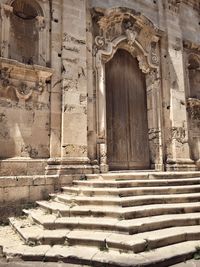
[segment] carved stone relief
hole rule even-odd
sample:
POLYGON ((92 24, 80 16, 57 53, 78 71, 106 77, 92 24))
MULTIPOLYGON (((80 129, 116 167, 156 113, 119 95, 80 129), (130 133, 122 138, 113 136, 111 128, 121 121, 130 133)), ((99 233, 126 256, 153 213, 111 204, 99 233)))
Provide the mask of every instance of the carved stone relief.
POLYGON ((30 99, 33 94, 41 94, 46 86, 46 81, 50 79, 52 72, 50 69, 45 68, 41 68, 37 69, 37 68, 28 67, 27 65, 19 64, 15 61, 7 60, 2 58, 0 61, 0 97, 16 101, 20 100, 24 100, 26 101, 30 99), (23 80, 22 78, 23 75, 23 80))
POLYGON ((190 98, 187 101, 187 109, 189 116, 192 120, 198 120, 200 123, 200 99, 190 98))
POLYGON ((180 12, 179 11, 179 7, 180 7, 181 0, 168 0, 168 7, 169 11, 176 13, 180 12))

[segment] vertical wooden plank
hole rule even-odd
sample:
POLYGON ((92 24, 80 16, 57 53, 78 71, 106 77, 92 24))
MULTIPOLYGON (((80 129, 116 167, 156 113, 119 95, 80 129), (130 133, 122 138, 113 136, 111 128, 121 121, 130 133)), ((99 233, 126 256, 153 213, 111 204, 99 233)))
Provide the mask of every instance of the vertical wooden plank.
POLYGON ((149 166, 148 132, 147 121, 146 99, 145 84, 145 78, 139 69, 137 60, 130 55, 127 51, 119 49, 114 56, 106 65, 106 90, 107 124, 108 163, 111 169, 128 169, 148 168, 149 166))

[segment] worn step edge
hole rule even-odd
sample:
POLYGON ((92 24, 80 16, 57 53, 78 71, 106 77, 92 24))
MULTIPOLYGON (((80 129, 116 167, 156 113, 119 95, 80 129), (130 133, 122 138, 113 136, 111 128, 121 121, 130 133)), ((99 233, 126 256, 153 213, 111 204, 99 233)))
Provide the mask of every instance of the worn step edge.
POLYGON ((104 187, 113 188, 123 188, 141 186, 146 187, 154 185, 155 186, 165 186, 189 185, 200 184, 200 178, 192 178, 190 179, 180 179, 158 180, 160 179, 154 180, 142 180, 122 181, 112 181, 90 180, 92 181, 74 180, 72 185, 79 186, 79 188, 85 187, 100 188, 104 187))
POLYGON ((180 195, 181 194, 161 195, 163 196, 155 195, 140 196, 124 197, 112 197, 108 198, 98 197, 74 196, 69 196, 65 194, 52 194, 50 195, 53 200, 56 201, 70 205, 70 204, 85 205, 91 204, 96 205, 103 205, 129 207, 134 206, 138 206, 154 204, 180 203, 192 202, 196 202, 200 201, 200 193, 192 193, 188 194, 184 194, 180 195))
POLYGON ((194 172, 136 172, 128 173, 124 172, 116 173, 111 173, 113 172, 102 174, 90 174, 85 176, 86 179, 90 180, 95 179, 112 180, 116 180, 120 179, 124 180, 141 179, 172 179, 191 178, 200 177, 200 172, 196 171, 194 172))
POLYGON ((179 194, 192 193, 196 193, 200 192, 200 185, 188 185, 186 186, 176 186, 168 187, 170 186, 156 187, 132 187, 123 189, 121 188, 85 188, 67 187, 63 187, 62 190, 65 193, 71 194, 75 196, 81 195, 90 196, 119 196, 123 197, 135 195, 147 195, 152 194, 157 195, 168 194, 172 194, 174 193, 179 194))
POLYGON ((188 227, 174 227, 170 229, 160 229, 162 230, 148 232, 131 236, 130 235, 118 234, 107 232, 98 232, 84 231, 78 230, 72 231, 67 234, 67 240, 69 245, 95 246, 106 249, 115 249, 131 251, 135 253, 138 253, 174 244, 189 241, 200 240, 200 229, 196 226, 192 226, 188 227))
MULTIPOLYGON (((182 203, 165 204, 145 205, 141 206, 129 207, 124 208, 111 206, 95 206, 91 205, 83 206, 78 206, 76 205, 71 207, 65 206, 67 207, 59 210, 59 207, 53 208, 53 201, 50 205, 48 201, 40 201, 36 202, 41 206, 40 207, 54 213, 59 214, 59 216, 87 216, 100 217, 104 216, 110 218, 117 218, 126 219, 139 218, 151 216, 155 216, 163 214, 191 213, 196 212, 200 212, 200 202, 182 203)), ((55 206, 58 204, 55 202, 55 206)))

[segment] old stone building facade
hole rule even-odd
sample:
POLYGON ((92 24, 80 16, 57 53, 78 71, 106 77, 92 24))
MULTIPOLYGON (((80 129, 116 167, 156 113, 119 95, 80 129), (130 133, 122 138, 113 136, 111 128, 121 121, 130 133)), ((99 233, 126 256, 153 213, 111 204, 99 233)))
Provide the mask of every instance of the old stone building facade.
POLYGON ((178 1, 174 0, 63 0, 1 0, 0 31, 0 141, 1 175, 27 175, 45 173, 52 174, 76 172, 81 173, 105 172, 109 170, 130 169, 179 170, 195 170, 199 169, 200 145, 200 40, 199 29, 200 25, 199 0, 178 1))
POLYGON ((200 0, 0 0, 0 266, 2 256, 9 260, 53 261, 92 266, 147 266, 168 266, 200 255, 200 69, 200 0))

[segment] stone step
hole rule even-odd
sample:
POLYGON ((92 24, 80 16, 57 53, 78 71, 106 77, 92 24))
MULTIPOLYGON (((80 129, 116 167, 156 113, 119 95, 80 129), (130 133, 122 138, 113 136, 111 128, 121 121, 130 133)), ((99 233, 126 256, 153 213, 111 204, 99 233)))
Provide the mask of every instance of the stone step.
POLYGON ((78 230, 70 231, 67 235, 67 241, 69 245, 95 246, 104 249, 117 249, 127 251, 131 251, 135 253, 139 253, 145 251, 154 249, 178 243, 187 241, 200 240, 200 226, 188 226, 186 227, 175 227, 168 229, 163 229, 156 231, 148 232, 132 235, 127 235, 107 232, 105 231, 94 231, 78 230))
POLYGON ((87 174, 85 177, 86 180, 100 179, 107 180, 116 180, 116 181, 121 180, 125 180, 144 179, 173 179, 192 178, 200 177, 200 171, 190 172, 155 172, 151 171, 145 172, 138 172, 134 171, 126 172, 121 171, 123 172, 112 172, 101 174, 87 174))
POLYGON ((138 187, 124 188, 126 189, 120 188, 87 188, 67 187, 63 187, 62 190, 65 193, 77 196, 77 195, 94 196, 108 196, 106 197, 115 196, 119 196, 123 197, 126 196, 147 195, 152 194, 156 195, 171 194, 176 194, 195 193, 199 193, 200 191, 200 185, 184 185, 180 186, 166 186, 158 187, 160 186, 154 187, 138 187))
POLYGON ((65 203, 68 205, 106 205, 127 207, 136 206, 155 204, 177 203, 196 202, 200 201, 200 193, 192 193, 190 194, 183 194, 159 195, 149 195, 125 197, 107 197, 95 196, 91 197, 81 196, 72 196, 65 194, 52 194, 49 196, 51 196, 53 200, 65 203))
POLYGON ((112 188, 124 188, 135 187, 142 186, 140 187, 159 186, 168 186, 187 185, 200 185, 200 179, 199 177, 197 178, 193 178, 187 179, 189 178, 181 179, 166 179, 146 180, 134 180, 116 181, 112 181, 114 180, 109 181, 97 179, 98 180, 91 180, 87 181, 79 180, 74 180, 73 183, 75 186, 84 187, 103 188, 107 187, 112 188))
POLYGON ((54 215, 45 214, 43 210, 37 209, 39 210, 31 210, 27 211, 27 214, 32 221, 42 226, 46 229, 80 229, 85 230, 89 229, 96 230, 105 230, 111 232, 119 232, 123 233, 132 234, 149 231, 162 229, 175 226, 185 226, 200 225, 200 213, 173 214, 169 214, 149 217, 145 217, 134 219, 126 220, 114 218, 106 218, 102 217, 100 221, 95 217, 88 217, 90 216, 82 217, 58 217, 54 215))
POLYGON ((24 219, 18 218, 10 218, 9 220, 12 227, 15 232, 24 240, 25 244, 26 244, 30 246, 37 245, 51 245, 51 246, 55 244, 64 244, 68 233, 70 230, 65 229, 47 230, 42 228, 39 224, 35 224, 31 222, 28 218, 24 219))
POLYGON ((43 245, 32 247, 22 244, 20 241, 17 247, 15 243, 15 245, 5 246, 3 249, 3 254, 6 256, 7 260, 11 260, 20 259, 26 261, 31 261, 60 262, 76 264, 76 263, 89 265, 95 267, 99 266, 118 267, 153 267, 151 266, 160 267, 164 267, 184 261, 193 258, 196 251, 197 251, 196 247, 199 245, 199 241, 189 241, 164 247, 151 251, 147 251, 139 254, 131 253, 127 253, 126 251, 106 250, 99 248, 87 247, 79 246, 55 245, 53 246, 43 245))
POLYGON ((103 217, 103 216, 112 218, 127 219, 138 218, 143 217, 160 215, 165 214, 191 213, 196 212, 200 212, 200 202, 184 203, 162 204, 147 205, 131 207, 125 207, 123 208, 115 206, 109 206, 89 205, 81 206, 75 205, 68 206, 64 204, 55 201, 49 202, 51 201, 41 201, 37 202, 39 206, 49 212, 55 213, 59 216, 84 216, 103 217))

